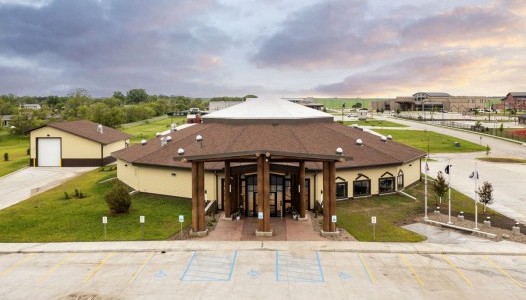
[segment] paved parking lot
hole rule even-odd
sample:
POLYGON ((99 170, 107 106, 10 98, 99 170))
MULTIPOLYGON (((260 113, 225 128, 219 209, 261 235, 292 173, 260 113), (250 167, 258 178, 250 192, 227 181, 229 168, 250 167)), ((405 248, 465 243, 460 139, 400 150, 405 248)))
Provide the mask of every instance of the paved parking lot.
POLYGON ((13 253, 0 255, 0 293, 3 299, 333 299, 494 299, 526 299, 526 256, 520 255, 384 253, 366 252, 342 252, 303 250, 249 250, 229 249, 216 251, 200 250, 196 251, 150 252, 79 252, 57 253, 13 253))

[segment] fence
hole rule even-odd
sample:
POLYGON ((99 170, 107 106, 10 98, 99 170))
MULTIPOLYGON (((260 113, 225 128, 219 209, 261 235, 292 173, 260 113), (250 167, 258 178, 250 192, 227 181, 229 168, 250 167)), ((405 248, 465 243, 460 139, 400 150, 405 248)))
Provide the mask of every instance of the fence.
POLYGON ((526 129, 521 130, 519 129, 501 128, 501 121, 492 122, 488 127, 486 122, 486 126, 482 125, 477 125, 467 124, 466 121, 477 121, 475 120, 466 120, 444 119, 431 119, 427 118, 425 119, 421 117, 412 115, 404 115, 399 117, 401 118, 415 120, 423 122, 427 124, 442 126, 472 131, 514 140, 522 142, 526 142, 526 129))

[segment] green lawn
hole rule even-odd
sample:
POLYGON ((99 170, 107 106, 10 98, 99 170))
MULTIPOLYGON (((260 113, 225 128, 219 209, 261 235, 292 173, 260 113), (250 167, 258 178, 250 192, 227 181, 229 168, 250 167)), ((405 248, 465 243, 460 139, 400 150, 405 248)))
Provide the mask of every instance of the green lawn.
POLYGON ((17 170, 29 164, 29 155, 27 155, 27 150, 29 147, 29 137, 25 136, 16 136, 9 133, 6 129, 0 128, 0 143, 1 147, 0 160, 0 177, 17 170), (8 153, 9 159, 8 161, 4 161, 4 153, 8 153))
POLYGON ((347 125, 349 126, 355 124, 359 125, 360 126, 383 127, 408 127, 408 126, 393 122, 384 120, 376 120, 372 119, 374 120, 358 121, 344 121, 343 125, 347 125))
POLYGON ((155 121, 146 120, 138 123, 131 126, 124 126, 121 130, 134 136, 131 140, 131 144, 138 143, 143 139, 147 140, 155 137, 157 132, 162 132, 170 129, 172 121, 180 125, 186 122, 186 117, 177 116, 172 118, 168 117, 159 120, 157 117, 155 121))
POLYGON ((132 197, 132 205, 129 213, 111 217, 103 195, 112 187, 113 182, 99 183, 99 181, 116 176, 116 171, 102 171, 98 169, 73 179, 64 184, 0 211, 0 242, 49 242, 100 241, 104 240, 104 233, 102 221, 102 216, 108 216, 107 233, 107 240, 139 240, 143 237, 139 221, 139 216, 144 215, 146 220, 144 227, 144 240, 161 240, 166 239, 180 231, 179 215, 185 215, 184 227, 189 226, 191 222, 191 201, 172 197, 144 194, 138 194, 132 197), (88 197, 81 199, 73 197, 76 188, 88 197), (64 192, 68 192, 70 199, 66 201, 64 192))
POLYGON ((511 158, 501 157, 478 157, 477 160, 485 161, 490 162, 507 163, 522 164, 526 164, 526 159, 511 158))
MULTIPOLYGON (((467 195, 463 194, 451 188, 452 210, 451 216, 455 218, 462 211, 466 219, 473 221, 474 217, 475 206, 473 198, 475 194, 467 195)), ((428 213, 432 213, 435 207, 439 206, 443 215, 448 213, 447 193, 443 198, 441 204, 438 197, 434 194, 431 179, 428 183, 428 213)), ((491 205, 488 205, 486 211, 486 216, 491 216, 492 226, 500 227, 509 230, 514 225, 515 221, 491 209, 491 205)), ((424 183, 419 183, 405 189, 404 191, 418 199, 419 210, 423 215, 424 209, 424 183)), ((479 203, 477 205, 479 224, 484 220, 483 209, 483 204, 479 203)))
POLYGON ((430 131, 410 130, 400 130, 378 129, 375 131, 386 136, 391 135, 394 141, 411 146, 413 147, 427 152, 428 148, 428 139, 429 141, 429 153, 455 153, 468 152, 485 151, 486 145, 481 145, 473 143, 457 138, 430 131), (454 142, 459 142, 460 147, 455 147, 454 142))
POLYGON ((400 226, 407 223, 412 223, 415 216, 421 212, 419 202, 406 197, 395 195, 380 196, 382 197, 375 196, 362 199, 339 201, 337 204, 338 226, 345 229, 359 241, 398 242, 419 242, 425 240, 425 237, 411 231, 401 228, 400 226), (376 216, 377 220, 375 227, 375 239, 373 239, 373 226, 371 223, 371 216, 376 216))

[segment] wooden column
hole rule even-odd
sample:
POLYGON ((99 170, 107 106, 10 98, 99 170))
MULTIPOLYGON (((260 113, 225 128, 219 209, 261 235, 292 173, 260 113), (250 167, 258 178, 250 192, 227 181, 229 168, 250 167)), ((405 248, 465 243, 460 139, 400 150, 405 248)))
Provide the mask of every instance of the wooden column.
POLYGON ((270 193, 269 162, 267 157, 260 155, 257 160, 257 177, 258 191, 257 195, 258 211, 258 215, 261 211, 263 214, 263 219, 258 219, 258 227, 257 231, 269 233, 270 231, 270 193))
POLYGON ((327 232, 330 231, 330 223, 331 219, 330 214, 330 198, 331 200, 330 191, 329 166, 329 162, 323 162, 323 231, 327 232))
MULTIPOLYGON (((330 195, 330 208, 329 212, 330 216, 336 215, 336 173, 335 162, 329 162, 329 183, 331 192, 330 195)), ((336 223, 330 222, 330 232, 336 232, 336 223)))
POLYGON ((307 193, 305 183, 305 163, 306 162, 302 161, 299 164, 299 212, 300 218, 305 218, 306 212, 306 197, 307 193))
POLYGON ((204 185, 204 162, 192 162, 192 231, 195 233, 206 232, 205 221, 205 208, 204 185))
POLYGON ((229 190, 231 183, 230 177, 231 177, 230 167, 230 163, 229 161, 225 161, 225 177, 223 190, 224 192, 223 198, 224 196, 224 217, 227 218, 231 218, 232 210, 232 205, 230 189, 229 190))

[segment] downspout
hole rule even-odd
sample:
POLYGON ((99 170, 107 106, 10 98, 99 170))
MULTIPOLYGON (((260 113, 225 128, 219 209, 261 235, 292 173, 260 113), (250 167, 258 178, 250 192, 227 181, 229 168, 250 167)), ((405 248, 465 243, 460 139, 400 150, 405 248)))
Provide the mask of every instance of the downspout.
POLYGON ((101 163, 100 161, 101 167, 104 166, 104 146, 105 145, 101 144, 101 163))
MULTIPOLYGON (((217 203, 217 207, 219 207, 220 199, 219 200, 218 183, 218 177, 217 170, 214 170, 215 180, 215 196, 217 203)), ((223 209, 222 205, 221 203, 221 209, 223 209)))

